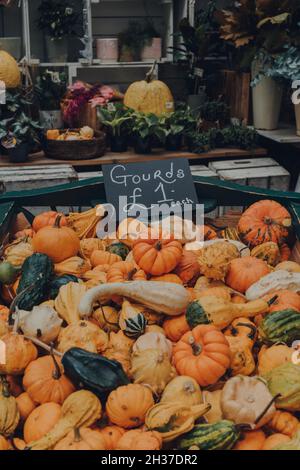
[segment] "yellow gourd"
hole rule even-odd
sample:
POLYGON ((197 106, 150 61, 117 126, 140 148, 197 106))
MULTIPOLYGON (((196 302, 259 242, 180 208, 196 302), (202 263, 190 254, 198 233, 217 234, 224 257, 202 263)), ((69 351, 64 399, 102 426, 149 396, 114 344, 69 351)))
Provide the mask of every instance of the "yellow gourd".
POLYGON ((21 238, 16 240, 10 244, 6 246, 4 252, 4 256, 5 260, 12 264, 13 266, 17 267, 21 267, 24 262, 26 258, 32 255, 34 251, 32 245, 30 241, 28 241, 32 239, 21 238))
POLYGON ((158 116, 168 113, 174 112, 174 99, 170 90, 164 82, 154 79, 154 69, 156 64, 155 63, 151 70, 147 74, 145 80, 132 83, 127 90, 124 97, 124 105, 142 113, 152 113, 158 116))
POLYGON ((73 393, 66 399, 62 406, 61 413, 61 417, 57 423, 47 434, 37 441, 31 442, 26 446, 32 450, 50 450, 63 438, 76 427, 88 427, 95 423, 101 416, 101 405, 99 399, 91 392, 85 390, 81 390, 73 393))
POLYGON ((69 258, 59 263, 55 264, 55 273, 58 275, 62 275, 67 274, 74 275, 78 277, 83 277, 85 273, 91 269, 91 265, 90 265, 89 261, 83 259, 77 256, 76 256, 69 258))
POLYGON ((7 89, 12 88, 17 88, 21 83, 21 74, 18 65, 16 61, 10 54, 3 50, 0 50, 0 80, 4 82, 7 89))
POLYGON ((86 292, 86 288, 84 284, 70 282, 60 288, 59 293, 55 300, 55 309, 59 316, 65 320, 69 324, 75 323, 79 321, 80 317, 78 307, 80 300, 84 296, 86 292))

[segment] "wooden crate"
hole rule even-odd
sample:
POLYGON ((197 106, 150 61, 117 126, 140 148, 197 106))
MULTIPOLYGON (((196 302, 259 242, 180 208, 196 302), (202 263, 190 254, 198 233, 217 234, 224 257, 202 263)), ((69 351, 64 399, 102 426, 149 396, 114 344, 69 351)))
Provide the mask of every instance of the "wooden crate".
POLYGON ((252 158, 254 159, 248 158, 250 159, 238 159, 223 161, 225 160, 215 161, 209 162, 208 167, 212 170, 217 172, 221 170, 228 170, 241 169, 254 168, 271 167, 280 165, 272 158, 252 158))
POLYGON ((3 192, 42 188, 49 187, 72 182, 77 181, 77 173, 71 165, 64 165, 66 164, 56 167, 51 165, 47 166, 36 166, 20 167, 16 166, 4 167, 0 169, 0 184, 1 182, 3 192))

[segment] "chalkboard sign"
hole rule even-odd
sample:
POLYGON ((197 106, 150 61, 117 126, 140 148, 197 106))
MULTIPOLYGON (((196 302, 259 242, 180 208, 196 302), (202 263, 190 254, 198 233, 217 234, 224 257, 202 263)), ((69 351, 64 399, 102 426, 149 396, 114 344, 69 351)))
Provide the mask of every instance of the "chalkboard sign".
POLYGON ((191 208, 198 204, 198 200, 189 165, 188 160, 179 158, 179 159, 122 164, 106 165, 102 165, 107 202, 113 205, 115 209, 119 220, 138 211, 146 208, 149 212, 155 206, 163 206, 169 208, 185 208, 189 206, 191 208))

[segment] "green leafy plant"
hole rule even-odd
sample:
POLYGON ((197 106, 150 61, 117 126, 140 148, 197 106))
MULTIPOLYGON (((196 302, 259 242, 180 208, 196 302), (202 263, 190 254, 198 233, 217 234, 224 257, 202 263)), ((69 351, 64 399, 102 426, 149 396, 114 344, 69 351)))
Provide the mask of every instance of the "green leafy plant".
POLYGON ((47 111, 60 109, 60 104, 61 100, 66 92, 67 88, 67 81, 66 74, 52 71, 46 69, 46 72, 40 75, 37 80, 34 90, 36 96, 41 110, 47 110, 47 111))
POLYGON ((39 124, 39 123, 33 120, 29 117, 22 113, 15 119, 9 120, 6 123, 7 133, 15 138, 18 144, 25 142, 32 144, 40 142, 39 135, 43 129, 39 124))
POLYGON ((201 119, 206 121, 213 122, 218 122, 223 124, 229 121, 229 109, 228 105, 224 102, 220 100, 211 100, 213 101, 208 101, 203 104, 199 109, 201 119))
POLYGON ((133 111, 120 103, 109 103, 107 106, 102 108, 98 107, 97 110, 98 118, 102 123, 108 130, 110 134, 116 137, 124 136, 128 134, 130 130, 132 122, 132 117, 133 111))
POLYGON ((76 26, 79 22, 79 14, 76 12, 72 2, 55 0, 42 0, 38 8, 39 16, 37 23, 39 29, 52 38, 60 39, 66 37, 76 35, 76 26))
POLYGON ((160 37, 160 35, 150 20, 145 21, 147 22, 130 21, 127 29, 119 33, 118 37, 121 48, 125 47, 134 53, 134 60, 139 60, 142 49, 147 45, 150 45, 152 38, 156 37, 160 37))
POLYGON ((232 125, 222 129, 212 128, 205 132, 199 132, 195 131, 188 134, 189 149, 196 153, 200 153, 207 152, 215 148, 228 147, 236 147, 249 150, 254 148, 257 144, 258 135, 254 129, 239 125, 232 125))
POLYGON ((166 136, 175 136, 181 134, 183 135, 184 132, 188 123, 187 120, 187 114, 185 110, 177 110, 172 113, 165 115, 161 116, 160 121, 161 126, 165 129, 166 136))
POLYGON ((159 117, 153 114, 147 114, 134 112, 132 116, 133 118, 133 125, 132 130, 135 135, 141 139, 147 139, 152 137, 156 137, 161 143, 164 143, 167 135, 166 130, 159 117))
POLYGON ((1 113, 1 119, 8 119, 22 112, 27 113, 32 105, 32 100, 25 94, 21 91, 18 90, 14 91, 10 90, 6 90, 5 104, 1 105, 0 109, 1 113))
POLYGON ((286 48, 285 52, 274 58, 272 65, 266 72, 267 76, 277 79, 287 81, 290 83, 294 81, 299 79, 300 61, 300 52, 299 48, 294 46, 286 48))

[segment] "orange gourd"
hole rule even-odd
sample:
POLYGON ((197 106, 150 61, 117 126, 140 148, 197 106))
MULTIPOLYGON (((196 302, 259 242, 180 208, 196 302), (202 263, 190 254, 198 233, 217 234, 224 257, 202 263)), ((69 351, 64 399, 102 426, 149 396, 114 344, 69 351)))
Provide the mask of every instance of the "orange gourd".
POLYGON ((117 262, 122 261, 122 258, 118 255, 108 252, 100 250, 94 250, 91 255, 90 260, 91 263, 93 267, 96 267, 102 265, 109 265, 109 266, 117 262))
POLYGON ((147 232, 147 226, 142 222, 137 219, 131 218, 126 218, 120 222, 117 233, 117 237, 121 242, 125 244, 130 248, 132 247, 137 238, 140 238, 140 235, 147 232))
POLYGON ((4 306, 5 305, 0 305, 0 320, 4 320, 2 321, 7 322, 8 320, 9 315, 9 311, 8 307, 4 306))
POLYGON ((204 240, 206 241, 218 238, 217 235, 216 231, 209 226, 208 225, 204 225, 204 240))
POLYGON ((200 386, 207 386, 216 383, 221 376, 223 376, 230 365, 231 355, 228 342, 224 334, 212 325, 199 325, 191 331, 184 334, 182 338, 178 341, 174 347, 173 354, 173 362, 177 370, 178 374, 190 376, 196 380, 200 386))
POLYGON ((0 451, 6 451, 11 449, 11 446, 9 442, 5 437, 0 435, 0 451))
POLYGON ((287 244, 285 242, 284 244, 280 246, 280 252, 281 262, 288 261, 290 259, 291 255, 291 250, 287 244))
POLYGON ((126 261, 120 261, 111 265, 107 273, 107 282, 122 282, 136 280, 146 280, 147 278, 145 272, 141 269, 137 269, 134 263, 126 261))
POLYGON ((154 276, 160 276, 168 273, 175 269, 175 268, 180 261, 182 254, 182 246, 180 242, 172 239, 146 239, 144 240, 138 240, 134 243, 133 252, 134 259, 138 266, 146 272, 154 276))
POLYGON ((105 443, 104 439, 98 431, 87 428, 75 428, 71 431, 54 446, 54 451, 97 451, 106 450, 105 443))
POLYGON ((97 238, 86 238, 82 240, 80 240, 80 254, 84 259, 89 260, 93 251, 98 250, 103 251, 101 250, 105 250, 106 246, 105 242, 97 238))
POLYGON ((115 425, 110 425, 112 426, 107 426, 98 431, 101 435, 104 440, 106 450, 115 450, 117 446, 119 441, 124 434, 125 433, 125 429, 115 425))
POLYGON ((285 411, 277 410, 268 424, 268 428, 275 432, 283 434, 288 436, 292 438, 299 428, 299 422, 297 418, 289 412, 285 411))
POLYGON ((182 315, 174 317, 170 317, 165 320, 163 324, 163 328, 166 335, 168 339, 169 339, 173 342, 175 342, 179 341, 182 336, 187 332, 190 330, 188 323, 187 323, 185 314, 182 314, 182 315))
POLYGON ((145 431, 141 429, 137 429, 128 431, 123 435, 119 441, 117 446, 117 450, 125 451, 130 450, 150 450, 148 451, 160 450, 162 446, 162 438, 160 433, 155 431, 145 431))
POLYGON ((67 220, 65 216, 61 213, 59 213, 55 211, 48 211, 40 214, 35 217, 32 224, 32 231, 37 232, 41 229, 48 226, 53 226, 58 216, 60 216, 59 225, 60 227, 65 226, 67 226, 67 220))
POLYGON ((253 284, 266 275, 270 273, 270 269, 268 265, 262 260, 254 257, 248 256, 235 259, 230 262, 226 278, 226 284, 233 289, 244 294, 248 288, 253 284))
POLYGON ((38 440, 46 434, 57 424, 61 417, 61 407, 58 403, 49 402, 39 406, 33 410, 25 421, 23 435, 24 433, 24 439, 26 443, 38 440))
POLYGON ((247 431, 242 433, 242 437, 237 443, 233 449, 233 450, 246 451, 250 451, 261 450, 266 440, 266 436, 262 430, 256 430, 254 431, 247 431))
POLYGON ((6 352, 6 360, 5 364, 0 364, 0 374, 18 375, 22 375, 24 371, 28 364, 36 359, 37 355, 37 350, 33 343, 27 339, 22 335, 11 332, 1 337, 1 341, 5 344, 6 352))
POLYGON ((106 412, 110 422, 124 428, 136 428, 144 423, 146 414, 149 408, 150 408, 154 405, 154 401, 151 390, 144 385, 136 384, 128 384, 130 385, 120 386, 109 394, 106 406, 106 412))
POLYGON ((80 240, 74 231, 70 228, 64 226, 60 227, 60 216, 58 216, 53 226, 47 226, 40 229, 33 238, 33 247, 35 252, 46 254, 48 256, 56 263, 60 263, 69 258, 76 256, 80 249, 80 240))
POLYGON ((238 224, 238 230, 240 238, 246 245, 255 246, 267 242, 273 242, 282 245, 289 235, 289 229, 292 223, 290 214, 282 205, 275 201, 271 200, 262 200, 251 205, 242 215, 238 224))
POLYGON ((75 388, 68 378, 63 374, 63 370, 60 359, 53 356, 47 355, 39 358, 29 364, 25 371, 23 379, 23 385, 30 397, 35 403, 42 404, 49 402, 52 402, 62 404, 69 395, 75 391, 75 388))
POLYGON ((267 295, 262 298, 268 302, 275 296, 278 298, 270 305, 269 309, 269 313, 281 310, 290 309, 296 310, 300 312, 300 296, 295 292, 288 290, 279 290, 267 295))
POLYGON ((175 274, 169 273, 171 274, 166 274, 161 276, 151 277, 151 281, 165 282, 169 282, 178 284, 182 285, 183 283, 179 276, 175 274))
POLYGON ((27 392, 22 392, 16 399, 21 419, 26 420, 30 413, 34 410, 36 406, 32 399, 30 397, 27 392))
POLYGON ((272 450, 279 445, 287 442, 290 441, 290 438, 286 435, 278 433, 277 433, 268 437, 265 441, 263 446, 261 450, 265 450, 263 451, 270 450, 268 451, 272 450))
POLYGON ((196 254, 191 251, 186 251, 184 250, 181 258, 175 270, 175 272, 180 278, 185 285, 193 286, 200 275, 200 269, 196 254))

